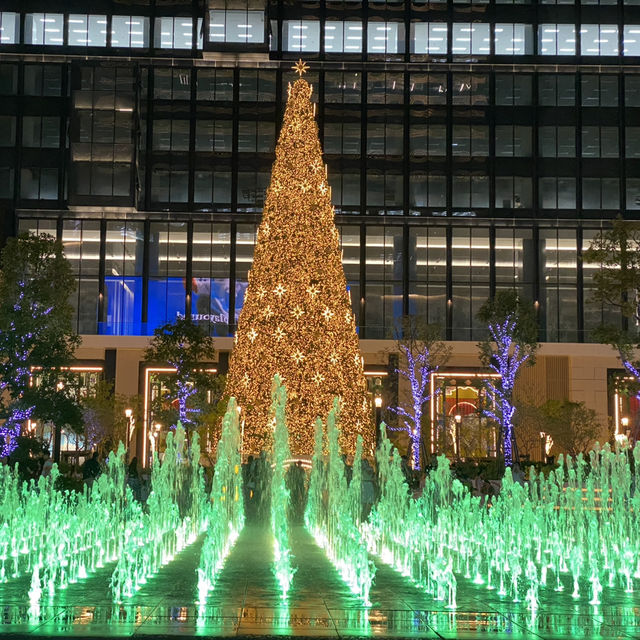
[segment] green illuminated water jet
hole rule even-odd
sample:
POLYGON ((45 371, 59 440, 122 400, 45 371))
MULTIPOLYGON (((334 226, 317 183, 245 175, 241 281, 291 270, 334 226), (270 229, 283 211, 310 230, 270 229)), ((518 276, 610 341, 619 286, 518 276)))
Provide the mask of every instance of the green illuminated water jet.
MULTIPOLYGON (((307 528, 325 552, 353 593, 357 594, 366 605, 370 605, 369 594, 375 573, 375 566, 369 559, 365 543, 358 527, 362 510, 360 475, 356 476, 356 483, 352 491, 348 490, 345 474, 345 464, 340 454, 337 423, 339 407, 337 399, 327 418, 327 439, 329 455, 326 462, 323 457, 323 432, 321 420, 316 423, 314 454, 307 507, 305 514, 305 523, 307 528)), ((362 442, 359 438, 354 466, 360 467, 362 447, 362 442)))
POLYGON ((274 468, 271 483, 271 527, 274 539, 274 573, 280 586, 282 599, 286 599, 289 590, 296 570, 292 565, 288 517, 290 496, 290 492, 286 485, 286 463, 291 457, 288 440, 288 433, 286 419, 286 402, 287 398, 286 389, 282 384, 280 378, 276 375, 274 379, 272 394, 272 410, 274 418, 274 432, 272 457, 274 468))
POLYGON ((223 420, 222 432, 217 451, 217 458, 209 503, 203 510, 207 528, 207 534, 202 548, 198 570, 198 603, 204 606, 209 592, 215 588, 217 578, 226 557, 235 543, 244 525, 244 509, 240 449, 241 440, 238 419, 238 411, 235 399, 230 398, 223 420))

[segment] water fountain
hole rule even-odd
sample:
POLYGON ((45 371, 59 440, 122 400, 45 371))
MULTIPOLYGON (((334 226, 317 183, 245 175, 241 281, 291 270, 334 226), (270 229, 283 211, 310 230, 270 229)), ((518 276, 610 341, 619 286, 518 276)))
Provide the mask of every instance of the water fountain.
POLYGON ((273 453, 272 451, 273 471, 271 483, 271 525, 274 541, 274 572, 280 587, 282 600, 286 600, 295 572, 292 563, 288 514, 289 510, 290 492, 286 485, 286 463, 291 458, 288 441, 288 433, 286 419, 286 403, 287 397, 286 390, 277 374, 274 378, 272 394, 272 408, 274 424, 273 453))
POLYGON ((199 463, 200 457, 200 447, 197 433, 193 434, 189 452, 185 451, 185 430, 178 424, 176 431, 167 433, 166 446, 162 463, 154 451, 151 480, 152 490, 148 498, 145 511, 129 496, 132 511, 123 529, 121 549, 111 582, 114 602, 121 603, 123 598, 133 596, 160 568, 173 560, 175 555, 194 542, 206 525, 204 481, 199 463))
POLYGON ((244 525, 244 509, 240 451, 240 433, 238 421, 238 411, 235 400, 230 398, 223 420, 222 432, 217 451, 217 459, 210 497, 207 506, 203 508, 207 531, 201 553, 199 566, 197 570, 198 580, 198 603, 204 606, 210 591, 215 588, 217 577, 224 564, 225 559, 235 543, 244 525))
POLYGON ((354 465, 358 465, 358 473, 353 490, 349 492, 346 481, 344 461, 341 456, 338 442, 339 432, 337 425, 339 407, 337 399, 327 418, 327 443, 329 455, 326 461, 322 458, 322 423, 318 422, 316 428, 313 462, 309 491, 309 498, 305 515, 306 526, 316 541, 325 551, 327 555, 353 593, 357 594, 366 605, 370 605, 369 594, 375 573, 375 566, 369 559, 366 546, 358 527, 362 510, 361 493, 361 484, 359 472, 361 461, 362 442, 359 441, 354 465))

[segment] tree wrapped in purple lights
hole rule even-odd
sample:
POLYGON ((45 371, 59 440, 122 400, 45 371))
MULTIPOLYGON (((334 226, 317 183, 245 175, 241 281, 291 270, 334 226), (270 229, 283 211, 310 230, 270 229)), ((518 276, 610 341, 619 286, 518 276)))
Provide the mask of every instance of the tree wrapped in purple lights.
MULTIPOLYGON (((599 232, 593 239, 588 250, 583 253, 583 262, 597 265, 598 269, 592 274, 591 301, 601 306, 602 310, 603 323, 593 331, 592 337, 605 344, 609 344, 617 351, 623 366, 631 380, 617 381, 617 385, 628 394, 635 395, 640 401, 640 360, 635 353, 640 346, 640 223, 619 218, 612 222, 611 228, 599 232)), ((640 436, 640 425, 635 424, 633 437, 637 440, 640 436)))
POLYGON ((485 380, 485 385, 492 402, 487 403, 483 410, 486 415, 500 426, 505 466, 512 466, 516 441, 514 431, 514 423, 515 407, 513 403, 513 392, 517 375, 523 365, 533 366, 538 346, 538 328, 535 309, 532 303, 521 300, 515 290, 499 290, 494 297, 487 300, 478 312, 478 318, 487 325, 488 337, 478 344, 480 361, 501 377, 485 380))
POLYGON ((27 420, 37 417, 47 419, 80 413, 72 398, 62 391, 70 374, 63 368, 69 366, 80 340, 72 328, 73 310, 68 298, 75 288, 75 281, 70 264, 63 255, 62 244, 49 235, 23 235, 9 239, 0 257, 0 392, 2 399, 0 406, 0 418, 4 420, 0 428, 0 456, 7 456, 14 448, 22 426, 27 420))
POLYGON ((206 370, 203 362, 212 361, 215 356, 213 339, 205 333, 203 329, 188 318, 178 318, 175 322, 163 325, 155 330, 153 339, 145 352, 145 361, 150 363, 167 364, 176 371, 167 380, 167 397, 159 400, 177 401, 178 407, 177 420, 170 420, 174 427, 178 420, 187 431, 196 424, 191 415, 198 413, 198 409, 190 405, 190 399, 215 386, 210 371, 206 370))
POLYGON ((421 469, 422 422, 425 404, 432 399, 430 380, 432 375, 445 365, 451 355, 451 347, 441 341, 441 326, 427 324, 423 319, 413 316, 404 316, 397 334, 397 347, 401 354, 401 365, 396 369, 396 373, 408 380, 410 391, 410 403, 388 408, 397 415, 402 423, 398 426, 386 426, 390 430, 407 432, 411 445, 411 461, 414 469, 421 469))

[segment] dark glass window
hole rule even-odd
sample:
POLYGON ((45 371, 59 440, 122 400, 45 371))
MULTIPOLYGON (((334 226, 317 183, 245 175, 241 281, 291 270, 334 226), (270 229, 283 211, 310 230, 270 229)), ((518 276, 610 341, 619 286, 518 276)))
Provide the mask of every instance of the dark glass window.
POLYGON ((60 96, 62 92, 62 68, 58 65, 25 65, 24 70, 24 94, 34 96, 60 96))
POLYGON ((170 166, 159 164, 154 166, 152 171, 151 194, 152 201, 159 202, 187 203, 188 199, 188 172, 186 167, 170 166))
POLYGON ((543 177, 539 179, 539 205, 544 209, 575 209, 576 205, 576 180, 572 177, 543 177))
POLYGON ((453 176, 452 191, 452 206, 458 208, 464 207, 485 208, 489 208, 489 178, 485 175, 463 174, 457 174, 453 176))
POLYGON ((575 98, 575 76, 572 74, 543 74, 538 76, 538 101, 541 106, 574 106, 576 101, 575 98))
POLYGON ((615 158, 619 156, 619 150, 618 127, 608 126, 584 125, 582 128, 582 157, 605 158, 615 158))
POLYGON ((197 69, 197 85, 196 94, 197 100, 222 102, 225 101, 232 101, 233 97, 233 71, 230 69, 201 69, 197 69))
POLYGON ((438 73, 412 73, 410 77, 410 83, 409 88, 411 104, 434 105, 445 105, 447 94, 447 75, 438 73))
POLYGON ((2 63, 4 64, 0 64, 0 95, 15 95, 17 92, 17 83, 18 77, 16 64, 2 63))
POLYGON ((543 340, 550 341, 577 341, 577 245, 575 229, 540 229, 539 262, 541 269, 541 312, 540 317, 543 340))
POLYGON ((582 181, 582 208, 588 210, 613 209, 618 209, 620 204, 619 189, 619 182, 618 178, 609 178, 585 177, 582 181))
POLYGON ((611 75, 589 75, 583 74, 581 77, 581 104, 585 107, 614 107, 618 106, 618 77, 611 75))
POLYGON ((496 74, 495 79, 495 104, 509 106, 527 106, 532 104, 532 76, 524 74, 496 74))
POLYGON ((191 70, 186 68, 158 68, 153 69, 154 77, 154 96, 156 99, 177 100, 189 100, 191 91, 191 70))
POLYGON ((56 168, 34 167, 26 167, 21 169, 21 174, 20 193, 22 199, 45 200, 54 200, 58 199, 58 171, 56 168))
POLYGON ((238 141, 237 150, 240 152, 256 152, 269 153, 274 151, 275 147, 275 123, 271 122, 240 121, 238 124, 238 141))
POLYGON ((329 170, 328 175, 329 183, 331 188, 332 202, 335 206, 337 210, 343 210, 355 207, 359 207, 361 201, 360 194, 360 175, 355 173, 342 172, 329 170))
POLYGON ((511 209, 530 208, 532 205, 532 189, 530 177, 510 176, 495 176, 495 208, 511 209))
POLYGON ((10 147, 15 145, 16 135, 16 116, 6 116, 0 115, 0 147, 10 147))
POLYGON ((357 72, 339 72, 326 72, 324 75, 324 98, 326 103, 360 103, 361 99, 362 77, 361 73, 357 72))
POLYGON ((188 120, 166 119, 162 119, 153 121, 153 136, 152 143, 154 151, 189 151, 189 140, 190 124, 188 120))
POLYGON ((0 166, 0 198, 13 198, 14 182, 14 168, 5 166, 0 166))
POLYGON ((489 127, 486 125, 453 125, 452 144, 452 156, 466 156, 485 157, 489 155, 489 127))
POLYGON ((359 122, 346 122, 342 123, 338 122, 325 122, 324 147, 324 152, 331 154, 356 155, 360 155, 361 151, 361 126, 359 122))
POLYGON ((625 127, 625 156, 628 158, 640 158, 640 127, 625 127))
POLYGON ((194 203, 211 204, 215 203, 226 204, 231 203, 231 172, 225 171, 202 170, 196 170, 194 176, 194 203))
POLYGON ((367 78, 367 102, 370 104, 402 104, 404 100, 404 75, 400 73, 369 72, 367 78))
POLYGON ((640 210, 640 178, 626 178, 626 210, 640 210))
POLYGON ((24 147, 39 148, 58 148, 60 145, 60 118, 47 116, 23 116, 23 128, 22 143, 24 147))
POLYGON ((495 154, 499 157, 530 157, 532 154, 532 130, 530 126, 510 125, 496 125, 495 132, 495 154))
POLYGON ((410 174, 409 189, 409 198, 411 207, 429 208, 440 208, 446 206, 446 195, 447 185, 446 176, 442 174, 415 171, 410 174))
POLYGON ((538 129, 538 149, 540 157, 559 158, 574 158, 576 153, 575 126, 540 126, 538 129))
POLYGON ((274 102, 276 91, 276 75, 275 71, 241 69, 239 73, 239 101, 245 101, 274 102))
POLYGON ((625 107, 635 107, 640 106, 640 76, 630 75, 626 75, 624 79, 625 85, 625 107))
POLYGON ((489 76, 477 74, 453 74, 452 85, 452 105, 489 105, 489 76))
POLYGON ((368 122, 367 126, 367 155, 374 156, 387 156, 394 155, 401 156, 403 152, 403 124, 379 123, 368 122))

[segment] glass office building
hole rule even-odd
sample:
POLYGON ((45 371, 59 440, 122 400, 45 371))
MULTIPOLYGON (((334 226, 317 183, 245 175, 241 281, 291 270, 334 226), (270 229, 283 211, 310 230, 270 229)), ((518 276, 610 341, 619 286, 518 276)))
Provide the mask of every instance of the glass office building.
MULTIPOLYGON (((480 305, 498 289, 515 287, 538 305, 542 343, 557 343, 556 352, 568 358, 588 353, 591 332, 606 312, 589 300, 593 266, 582 264, 581 255, 599 229, 615 216, 638 218, 640 201, 640 0, 431 0, 136 0, 80 2, 4 0, 0 14, 0 199, 4 237, 22 230, 47 231, 61 237, 78 278, 76 327, 83 336, 105 336, 149 336, 158 325, 189 314, 218 338, 232 336, 242 302, 289 82, 295 77, 289 67, 300 57, 307 61, 342 243, 345 269, 361 339, 387 338, 401 314, 415 314, 441 324, 449 341, 475 341, 483 335, 475 316, 480 305)), ((615 358, 603 359, 602 385, 615 358)))

